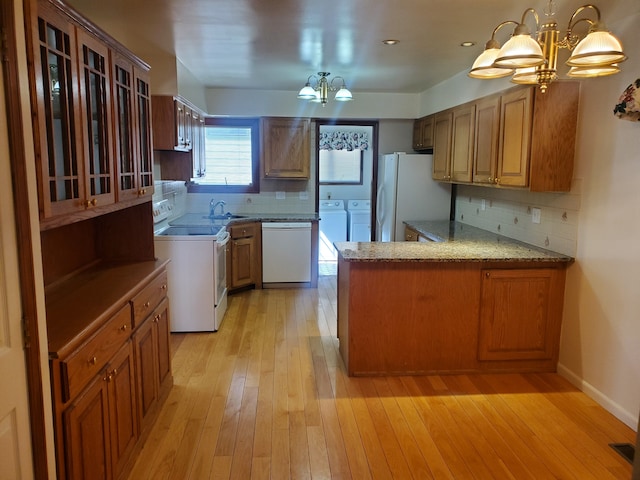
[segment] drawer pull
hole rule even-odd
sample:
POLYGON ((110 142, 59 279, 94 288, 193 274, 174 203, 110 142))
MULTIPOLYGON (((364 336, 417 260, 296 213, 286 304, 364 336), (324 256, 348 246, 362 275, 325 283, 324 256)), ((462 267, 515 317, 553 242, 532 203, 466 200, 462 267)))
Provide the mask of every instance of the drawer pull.
POLYGON ((96 365, 97 363, 97 358, 94 356, 88 360, 88 364, 91 365, 96 365))
POLYGON ((155 314, 153 321, 155 322, 153 323, 158 323, 160 320, 160 315, 158 314, 156 316, 155 314))
POLYGON ((128 328, 128 326, 129 325, 126 324, 122 325, 119 329, 119 331, 124 332, 126 332, 128 328))
POLYGON ((147 308, 149 308, 150 304, 150 302, 148 301, 146 302, 145 302, 143 306, 144 306, 145 310, 147 308))
POLYGON ((164 284, 161 286, 161 290, 165 291, 167 290, 167 286, 168 285, 164 284))

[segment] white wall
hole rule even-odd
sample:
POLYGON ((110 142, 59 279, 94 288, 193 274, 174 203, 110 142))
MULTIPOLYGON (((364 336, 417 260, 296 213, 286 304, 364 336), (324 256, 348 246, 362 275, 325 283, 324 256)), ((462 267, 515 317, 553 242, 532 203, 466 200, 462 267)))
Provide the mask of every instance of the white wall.
POLYGON ((206 96, 206 90, 195 76, 184 65, 179 59, 176 59, 177 87, 175 91, 198 107, 206 112, 207 107, 206 96))
POLYGON ((640 268, 640 188, 640 122, 633 123, 615 118, 612 111, 621 93, 631 82, 640 77, 640 1, 624 0, 627 15, 622 21, 608 25, 621 39, 629 59, 621 65, 622 72, 614 76, 582 82, 581 113, 577 143, 577 162, 574 175, 583 179, 583 192, 579 223, 576 262, 568 271, 560 360, 561 371, 607 408, 633 428, 637 428, 640 399, 640 300, 638 285, 638 272, 640 268))
MULTIPOLYGON (((617 119, 612 115, 613 108, 624 89, 640 75, 640 3, 636 0, 619 0, 612 9, 619 14, 616 21, 602 14, 610 29, 621 39, 629 59, 621 65, 622 72, 614 76, 582 81, 573 193, 579 196, 570 215, 577 215, 576 230, 575 262, 568 270, 560 354, 559 372, 631 427, 636 430, 640 401, 640 298, 638 287, 638 271, 640 267, 640 187, 640 122, 633 123, 617 119)), ((420 115, 431 113, 502 89, 510 84, 501 80, 483 81, 470 79, 464 72, 422 94, 420 115)), ((504 199, 505 205, 517 209, 522 205, 535 204, 540 194, 507 194, 504 199)), ((483 195, 478 187, 465 193, 476 201, 483 195)))
POLYGON ((319 104, 298 99, 296 91, 276 91, 208 88, 207 93, 207 112, 211 115, 256 116, 280 116, 320 118, 361 119, 394 118, 417 118, 419 94, 404 94, 353 92, 353 102, 335 102, 330 95, 327 105, 323 107, 319 104))

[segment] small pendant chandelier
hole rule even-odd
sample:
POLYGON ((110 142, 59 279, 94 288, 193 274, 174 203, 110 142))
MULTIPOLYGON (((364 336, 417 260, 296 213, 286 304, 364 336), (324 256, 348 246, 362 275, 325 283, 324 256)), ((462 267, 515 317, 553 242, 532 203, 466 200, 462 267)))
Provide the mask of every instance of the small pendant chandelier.
POLYGON ((331 74, 328 72, 318 72, 317 76, 313 75, 309 76, 305 85, 298 94, 298 98, 310 101, 316 103, 321 103, 324 108, 328 100, 328 91, 335 92, 334 100, 342 102, 351 101, 353 97, 350 91, 346 88, 346 84, 344 78, 340 76, 336 76, 329 82, 326 78, 331 74), (333 82, 341 81, 341 84, 335 86, 333 82))

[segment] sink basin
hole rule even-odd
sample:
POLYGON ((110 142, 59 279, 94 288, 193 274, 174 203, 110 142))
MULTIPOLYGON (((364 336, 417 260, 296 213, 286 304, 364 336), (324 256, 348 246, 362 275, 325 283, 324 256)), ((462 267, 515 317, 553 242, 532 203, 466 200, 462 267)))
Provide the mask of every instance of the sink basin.
POLYGON ((223 224, 213 224, 210 226, 197 226, 183 227, 171 226, 157 235, 164 236, 214 236, 223 228, 223 224))
POLYGON ((228 213, 220 215, 208 216, 203 216, 203 218, 214 220, 225 220, 241 218, 246 218, 244 217, 246 216, 242 215, 233 214, 229 212, 228 213))

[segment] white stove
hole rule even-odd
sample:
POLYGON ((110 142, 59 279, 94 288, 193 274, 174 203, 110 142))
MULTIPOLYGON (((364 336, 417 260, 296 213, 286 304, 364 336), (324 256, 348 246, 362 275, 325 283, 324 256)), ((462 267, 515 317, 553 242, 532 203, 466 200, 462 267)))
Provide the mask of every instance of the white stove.
POLYGON ((220 328, 227 306, 226 265, 226 246, 230 237, 224 225, 220 223, 172 226, 173 221, 183 216, 176 214, 175 204, 167 198, 153 203, 155 243, 155 252, 157 257, 171 260, 167 267, 171 313, 171 332, 200 332, 204 331, 215 332, 220 328))

